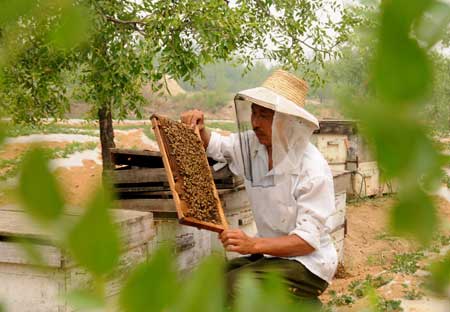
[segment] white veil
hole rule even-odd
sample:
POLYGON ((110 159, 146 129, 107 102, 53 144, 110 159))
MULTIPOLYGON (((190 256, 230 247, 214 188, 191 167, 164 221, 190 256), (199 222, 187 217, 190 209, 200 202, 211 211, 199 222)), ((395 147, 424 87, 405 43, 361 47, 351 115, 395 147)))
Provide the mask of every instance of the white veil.
POLYGON ((288 110, 278 103, 289 101, 279 95, 274 104, 269 103, 253 98, 249 98, 241 93, 235 96, 236 121, 237 119, 240 152, 245 178, 252 183, 253 186, 269 186, 274 184, 273 175, 289 173, 298 166, 312 134, 314 130, 318 128, 316 119, 308 113, 313 118, 313 122, 298 116, 285 113, 288 110), (253 130, 251 120, 251 104, 259 105, 271 109, 275 111, 272 124, 272 170, 268 171, 268 159, 267 150, 265 146, 259 143, 253 130), (258 156, 260 161, 255 161, 258 156))

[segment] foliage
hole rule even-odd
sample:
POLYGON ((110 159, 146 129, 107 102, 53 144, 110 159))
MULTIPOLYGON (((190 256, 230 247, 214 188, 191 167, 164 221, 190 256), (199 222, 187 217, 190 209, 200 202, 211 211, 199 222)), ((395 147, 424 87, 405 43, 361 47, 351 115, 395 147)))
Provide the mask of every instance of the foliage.
POLYGON ((113 225, 112 217, 110 216, 109 209, 113 206, 112 195, 108 189, 104 187, 99 189, 87 205, 85 213, 79 221, 71 230, 67 238, 67 245, 78 263, 89 270, 96 278, 100 278, 113 271, 118 262, 119 252, 119 239, 117 231, 113 225))
POLYGON ((392 277, 383 275, 378 276, 374 278, 369 273, 364 280, 356 280, 350 283, 348 289, 352 295, 353 296, 357 298, 361 298, 366 295, 367 295, 368 290, 372 289, 376 289, 387 284, 388 283, 392 280, 392 277))
POLYGON ((399 300, 386 300, 385 298, 381 298, 378 303, 376 307, 376 311, 385 312, 398 312, 403 311, 403 308, 401 308, 401 301, 399 300))
POLYGON ((436 229, 437 221, 434 204, 425 190, 431 190, 438 186, 441 172, 440 168, 450 160, 441 154, 430 137, 429 130, 421 121, 420 110, 431 89, 432 81, 432 68, 427 49, 434 44, 435 25, 429 25, 428 32, 431 36, 418 38, 416 26, 441 3, 431 0, 429 1, 415 1, 408 3, 408 10, 404 11, 405 2, 399 1, 382 2, 378 21, 374 30, 378 39, 373 47, 369 68, 371 75, 367 85, 367 93, 362 95, 352 88, 352 94, 343 98, 347 115, 360 121, 361 132, 366 137, 379 164, 388 179, 396 178, 400 183, 399 199, 392 211, 391 224, 396 233, 411 234, 424 243, 430 241, 436 229))
POLYGON ((428 279, 426 285, 432 290, 439 294, 444 295, 448 295, 447 291, 450 284, 450 252, 447 252, 446 256, 432 264, 430 268, 431 275, 428 279))
POLYGON ((338 294, 334 291, 330 291, 331 299, 328 303, 328 306, 337 306, 350 305, 354 303, 355 301, 354 297, 351 297, 353 296, 347 294, 337 295, 338 294))
POLYGON ((424 295, 424 293, 415 289, 411 289, 404 292, 404 294, 403 298, 404 298, 408 300, 420 300, 424 295))
POLYGON ((63 199, 56 180, 47 167, 48 166, 45 154, 41 149, 34 149, 25 155, 22 165, 19 188, 20 196, 23 202, 23 206, 29 214, 38 220, 48 222, 58 218, 62 214, 63 208, 63 199), (45 186, 41 188, 35 188, 38 184, 45 186))
POLYGON ((216 112, 230 102, 233 98, 231 94, 212 91, 204 91, 200 92, 196 92, 192 94, 181 94, 176 96, 171 99, 175 107, 183 110, 194 109, 194 108, 210 112, 216 112))
POLYGON ((237 128, 236 123, 232 122, 222 122, 210 121, 206 121, 206 126, 209 128, 214 129, 218 129, 225 130, 231 132, 236 132, 237 130, 237 128))
POLYGON ((397 273, 413 274, 419 269, 418 262, 419 261, 424 258, 424 254, 421 252, 413 252, 411 253, 407 253, 403 254, 395 255, 394 260, 391 267, 391 271, 397 273))
POLYGON ((6 137, 11 137, 26 136, 34 134, 49 134, 53 133, 72 134, 86 134, 90 135, 95 134, 96 127, 92 126, 84 126, 81 128, 74 126, 64 125, 53 123, 30 124, 7 122, 9 123, 5 123, 6 133, 6 137))
POLYGON ((257 61, 250 70, 246 72, 245 67, 240 64, 235 64, 224 61, 205 65, 202 68, 202 75, 199 77, 193 77, 192 85, 188 82, 180 81, 181 86, 186 90, 194 91, 210 90, 214 90, 219 92, 236 93, 237 91, 255 87, 261 85, 264 80, 269 76, 273 69, 267 68, 262 62, 257 61))

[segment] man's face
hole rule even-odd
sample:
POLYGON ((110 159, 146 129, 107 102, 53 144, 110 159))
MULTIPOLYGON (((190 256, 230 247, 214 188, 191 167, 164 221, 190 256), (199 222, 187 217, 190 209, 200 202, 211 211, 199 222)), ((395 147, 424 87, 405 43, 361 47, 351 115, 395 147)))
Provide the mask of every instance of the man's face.
POLYGON ((251 120, 253 129, 260 143, 267 146, 271 146, 272 140, 272 124, 274 113, 274 111, 270 109, 254 104, 252 104, 251 109, 252 109, 251 120))

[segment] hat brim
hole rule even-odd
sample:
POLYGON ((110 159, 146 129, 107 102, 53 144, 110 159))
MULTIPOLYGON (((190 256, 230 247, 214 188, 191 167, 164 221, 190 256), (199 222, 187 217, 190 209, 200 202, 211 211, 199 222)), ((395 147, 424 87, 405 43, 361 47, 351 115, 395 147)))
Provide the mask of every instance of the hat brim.
POLYGON ((291 101, 271 90, 264 87, 258 87, 249 89, 238 92, 235 97, 235 100, 245 100, 278 112, 295 116, 311 124, 315 129, 319 129, 319 122, 315 116, 310 113, 302 107, 291 101))

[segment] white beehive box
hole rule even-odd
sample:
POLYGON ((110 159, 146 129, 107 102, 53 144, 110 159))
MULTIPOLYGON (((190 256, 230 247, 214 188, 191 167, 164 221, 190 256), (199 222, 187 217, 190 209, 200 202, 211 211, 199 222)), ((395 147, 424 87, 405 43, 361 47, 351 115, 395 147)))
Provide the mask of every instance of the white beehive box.
POLYGON ((330 230, 330 234, 338 255, 338 262, 343 264, 344 260, 344 240, 345 236, 346 216, 346 191, 342 191, 335 194, 335 201, 336 211, 327 221, 327 226, 330 230))
POLYGON ((363 197, 377 195, 380 193, 379 170, 377 163, 374 161, 369 162, 365 162, 359 163, 357 169, 352 175, 352 181, 354 196, 363 197))
POLYGON ((188 272, 195 268, 201 260, 211 254, 211 234, 215 234, 217 237, 217 233, 211 233, 210 231, 198 229, 190 226, 180 225, 178 220, 175 214, 164 217, 158 217, 154 219, 156 237, 155 238, 156 247, 161 244, 167 243, 171 243, 175 245, 177 256, 177 267, 180 272, 188 272))
MULTIPOLYGON (((0 243, 0 300, 7 312, 61 312, 72 311, 71 307, 62 299, 66 293, 73 289, 88 289, 92 281, 89 274, 70 259, 64 251, 52 244, 52 238, 43 230, 33 225, 23 211, 10 207, 0 208, 0 235, 3 239, 0 243), (13 241, 21 238, 32 239, 34 247, 40 251, 44 260, 43 266, 36 266, 25 253, 20 245, 13 241)), ((117 269, 109 278, 106 285, 106 295, 111 302, 115 300, 120 288, 121 280, 139 263, 146 261, 151 243, 154 236, 153 221, 152 215, 148 213, 132 211, 115 210, 113 214, 116 225, 118 226, 123 248, 117 269)), ((67 218, 77 218, 73 215, 68 215, 67 218)))
POLYGON ((347 159, 347 151, 348 141, 346 135, 338 134, 315 134, 311 140, 322 154, 329 164, 345 164, 347 159))
MULTIPOLYGON (((250 236, 255 236, 257 231, 253 215, 245 188, 242 184, 238 188, 226 190, 222 190, 221 197, 223 209, 230 228, 235 229, 239 228, 240 229, 250 236)), ((223 247, 216 233, 211 233, 211 248, 212 252, 223 252, 223 247)), ((226 252, 226 258, 231 259, 240 255, 234 252, 226 252)))

